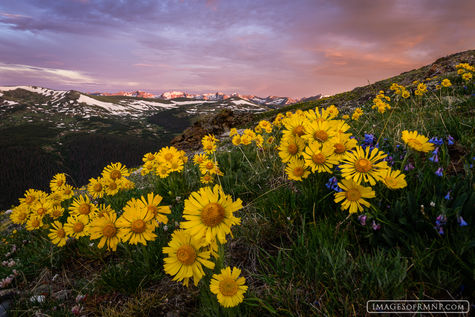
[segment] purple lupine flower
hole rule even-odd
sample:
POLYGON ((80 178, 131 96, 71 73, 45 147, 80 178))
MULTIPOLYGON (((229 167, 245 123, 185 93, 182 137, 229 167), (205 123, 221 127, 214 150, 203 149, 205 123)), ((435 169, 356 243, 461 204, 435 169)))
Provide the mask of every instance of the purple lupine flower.
POLYGON ((438 147, 432 152, 433 154, 433 156, 429 158, 429 160, 435 163, 439 162, 438 153, 439 149, 438 147))
POLYGON ((445 195, 444 199, 449 200, 453 199, 452 198, 450 194, 451 192, 452 191, 447 191, 449 192, 445 195))
POLYGON ((439 167, 435 173, 437 176, 442 177, 443 175, 443 169, 441 166, 440 169, 439 167))
POLYGON ((359 220, 361 225, 365 226, 366 224, 367 216, 365 215, 360 215, 359 217, 358 215, 358 220, 359 220))
POLYGON ((439 227, 438 229, 438 233, 441 235, 445 234, 444 233, 444 231, 443 227, 439 227))
POLYGON ((450 134, 447 138, 448 145, 453 145, 455 142, 454 138, 453 138, 450 134))
POLYGON ((440 235, 442 235, 444 234, 444 230, 443 227, 446 223, 446 217, 443 215, 439 215, 436 219, 435 224, 437 225, 433 228, 437 230, 440 235))
POLYGON ((462 216, 461 216, 459 217, 458 218, 458 222, 461 227, 466 226, 468 226, 468 223, 464 220, 462 216))
POLYGON ((376 231, 376 230, 380 230, 381 229, 381 225, 376 223, 373 219, 372 224, 372 229, 376 231))
POLYGON ((341 192, 342 190, 338 185, 338 181, 336 177, 332 176, 325 185, 328 189, 338 192, 341 192))
POLYGON ((405 166, 404 170, 406 171, 413 170, 415 168, 413 164, 411 163, 409 163, 409 164, 405 166))
POLYGON ((373 134, 366 134, 365 132, 364 137, 364 143, 368 145, 372 145, 374 143, 375 137, 373 134))
POLYGON ((441 146, 443 144, 443 140, 442 138, 432 137, 428 142, 432 143, 438 146, 441 146))

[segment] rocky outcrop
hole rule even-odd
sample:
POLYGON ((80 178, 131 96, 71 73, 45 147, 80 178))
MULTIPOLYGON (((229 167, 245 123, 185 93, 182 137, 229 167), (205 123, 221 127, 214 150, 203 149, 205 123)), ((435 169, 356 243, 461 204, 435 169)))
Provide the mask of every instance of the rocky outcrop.
POLYGON ((213 134, 217 136, 229 130, 233 127, 241 126, 252 121, 252 114, 237 114, 230 110, 224 110, 215 115, 206 117, 194 123, 192 127, 187 128, 182 134, 176 137, 171 141, 171 145, 186 151, 197 150, 201 147, 201 141, 202 137, 208 134, 213 134))

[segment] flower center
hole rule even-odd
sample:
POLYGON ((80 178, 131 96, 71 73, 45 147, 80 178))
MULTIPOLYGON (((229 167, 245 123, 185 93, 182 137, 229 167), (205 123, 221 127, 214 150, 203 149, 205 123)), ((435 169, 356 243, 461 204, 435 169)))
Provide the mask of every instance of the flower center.
POLYGON ((225 211, 223 207, 219 204, 214 202, 206 205, 203 209, 201 213, 201 219, 204 224, 209 227, 213 227, 221 223, 225 217, 225 211))
POLYGON ((91 210, 90 211, 90 207, 89 205, 84 203, 85 204, 82 204, 79 208, 79 213, 83 215, 87 215, 89 214, 91 210))
POLYGON ((63 185, 64 183, 62 179, 58 179, 57 181, 56 179, 56 185, 59 187, 63 185))
POLYGON ((25 202, 28 204, 30 204, 36 199, 32 196, 28 196, 25 198, 25 202))
POLYGON ((76 233, 82 232, 84 228, 84 224, 80 222, 76 222, 78 223, 75 223, 73 227, 73 231, 76 233))
POLYGON ((27 214, 25 213, 21 213, 18 215, 18 219, 21 221, 22 221, 27 218, 27 214))
POLYGON ((149 212, 151 212, 154 216, 156 215, 158 211, 157 207, 153 205, 151 205, 147 206, 148 213, 149 212))
POLYGON ((347 200, 352 201, 357 201, 361 198, 361 194, 359 190, 354 188, 352 189, 351 189, 346 192, 346 196, 347 200))
POLYGON ((316 164, 322 164, 326 161, 326 157, 323 154, 319 153, 318 154, 314 154, 312 157, 312 161, 316 164))
POLYGON ((37 219, 33 219, 31 223, 32 227, 39 227, 40 223, 41 222, 37 219))
POLYGON ((336 143, 338 144, 334 144, 334 152, 337 154, 341 154, 345 152, 346 150, 346 149, 345 145, 341 143, 336 143))
POLYGON ((109 189, 114 190, 117 188, 117 184, 114 182, 110 182, 108 185, 109 189))
POLYGON ((288 152, 292 155, 293 155, 297 154, 298 150, 298 148, 296 144, 295 143, 291 143, 290 145, 289 143, 287 150, 288 148, 288 152))
POLYGON ((61 229, 58 229, 56 233, 57 237, 62 238, 66 237, 65 236, 65 232, 64 229, 60 228, 61 229))
POLYGON ((293 173, 294 175, 299 177, 303 175, 304 173, 304 168, 300 167, 295 167, 293 171, 293 173))
POLYGON ((362 159, 358 159, 355 163, 355 168, 358 172, 363 173, 369 172, 372 168, 372 164, 369 160, 365 158, 360 158, 362 159))
POLYGON ((238 285, 234 279, 229 277, 225 277, 222 281, 219 282, 219 289, 221 293, 225 296, 233 296, 237 293, 238 289, 238 285))
POLYGON ((315 131, 313 137, 314 135, 314 139, 321 142, 325 142, 328 138, 328 135, 326 131, 322 130, 317 130, 319 131, 315 131))
POLYGON ((155 159, 154 155, 149 153, 147 156, 147 160, 149 161, 153 161, 155 159))
POLYGON ((56 218, 60 216, 61 214, 61 212, 62 210, 58 208, 54 208, 52 212, 53 217, 56 218))
POLYGON ((213 149, 213 145, 212 144, 208 144, 206 147, 207 150, 212 150, 213 149))
POLYGON ((40 207, 37 211, 37 214, 41 216, 45 214, 46 213, 46 209, 45 209, 41 207, 41 209, 40 207))
POLYGON ((65 190, 64 188, 64 193, 65 195, 69 195, 71 193, 71 189, 67 188, 65 190))
POLYGON ((96 183, 95 185, 94 183, 93 190, 96 192, 101 192, 102 190, 102 185, 100 183, 96 183))
POLYGON ((298 136, 302 136, 305 133, 304 128, 302 125, 300 125, 296 126, 293 130, 293 134, 298 136))
POLYGON ((109 224, 105 225, 102 231, 103 231, 103 236, 108 237, 106 238, 111 238, 115 236, 117 231, 116 227, 112 224, 109 224))
POLYGON ((142 233, 144 232, 146 228, 146 224, 145 223, 142 219, 139 219, 132 222, 131 227, 131 231, 133 231, 135 233, 142 233))
POLYGON ((171 153, 166 153, 164 157, 166 159, 164 160, 171 161, 173 158, 173 154, 171 153))
POLYGON ((180 247, 179 247, 176 254, 179 261, 186 265, 190 265, 194 263, 197 256, 195 251, 193 247, 189 245, 184 245, 180 247))
POLYGON ((210 162, 209 161, 206 165, 206 169, 210 170, 213 169, 214 165, 214 163, 210 162))
POLYGON ((118 170, 113 170, 110 174, 110 178, 114 180, 116 179, 120 179, 121 177, 122 176, 120 171, 118 170))

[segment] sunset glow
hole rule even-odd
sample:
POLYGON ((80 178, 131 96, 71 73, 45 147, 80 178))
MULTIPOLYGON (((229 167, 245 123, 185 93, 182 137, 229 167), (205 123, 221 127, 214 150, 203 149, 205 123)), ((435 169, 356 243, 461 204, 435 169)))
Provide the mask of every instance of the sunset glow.
POLYGON ((180 90, 192 93, 216 92, 298 97, 341 92, 422 66, 446 55, 475 47, 475 1, 282 1, 278 0, 250 1, 222 1, 70 0, 5 0, 0 3, 0 85, 36 85, 56 89, 74 89, 89 92, 98 91, 143 90, 158 94, 168 90, 180 90))

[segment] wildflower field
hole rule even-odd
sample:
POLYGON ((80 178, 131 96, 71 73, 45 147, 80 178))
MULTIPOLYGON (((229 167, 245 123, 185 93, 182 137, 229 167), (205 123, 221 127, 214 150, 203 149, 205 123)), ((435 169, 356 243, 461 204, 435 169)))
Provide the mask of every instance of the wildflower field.
POLYGON ((190 153, 168 146, 149 153, 136 153, 143 158, 143 166, 131 167, 113 161, 81 188, 72 188, 69 175, 60 172, 52 177, 49 192, 27 188, 15 207, 3 214, 0 251, 0 292, 10 299, 11 316, 52 315, 156 316, 163 315, 239 316, 274 315, 303 316, 358 316, 366 314, 366 301, 372 299, 468 299, 473 306, 475 295, 475 183, 473 177, 475 159, 474 66, 459 62, 450 72, 404 85, 396 82, 373 92, 370 102, 344 107, 332 103, 332 97, 258 115, 252 126, 234 128, 224 135, 205 135, 200 152, 190 153))

